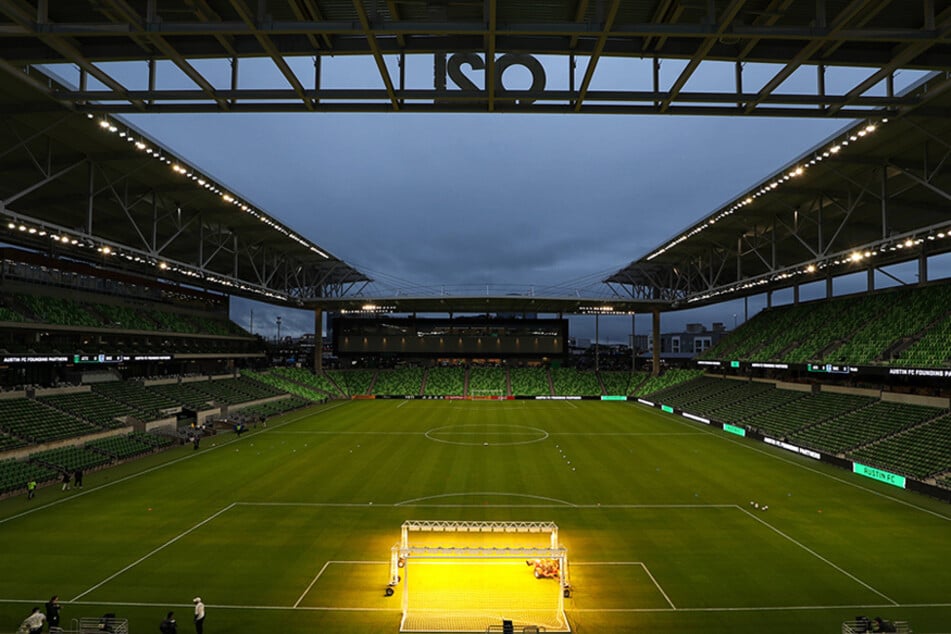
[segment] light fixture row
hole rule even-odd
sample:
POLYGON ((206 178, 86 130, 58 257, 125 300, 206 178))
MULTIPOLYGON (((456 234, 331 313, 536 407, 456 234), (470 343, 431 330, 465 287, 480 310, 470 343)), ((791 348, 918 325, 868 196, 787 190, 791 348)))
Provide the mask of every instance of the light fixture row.
POLYGON ((763 276, 687 299, 688 304, 706 300, 723 295, 749 290, 761 286, 803 275, 810 275, 825 269, 859 263, 874 258, 883 253, 911 249, 926 242, 947 239, 951 239, 951 225, 938 229, 929 229, 927 233, 917 234, 883 242, 873 247, 841 253, 822 261, 811 263, 778 273, 763 276))
POLYGON ((838 154, 846 147, 867 137, 889 121, 886 117, 876 121, 871 121, 842 135, 823 148, 814 152, 809 160, 804 160, 774 178, 770 182, 762 184, 755 191, 751 190, 728 206, 721 209, 717 214, 678 237, 646 257, 646 261, 650 261, 668 250, 713 226, 718 222, 751 204, 758 199, 774 191, 784 184, 803 175, 808 169, 838 154))
POLYGON ((106 257, 123 259, 133 263, 151 265, 162 271, 168 271, 220 285, 286 302, 287 297, 269 290, 246 284, 240 281, 196 270, 184 265, 180 265, 128 251, 114 245, 97 243, 85 237, 72 235, 64 231, 52 230, 42 226, 34 226, 23 221, 17 222, 10 220, 5 227, 12 232, 18 232, 50 240, 64 246, 93 250, 106 257))
POLYGON ((306 239, 299 236, 254 207, 233 194, 225 190, 213 180, 180 161, 171 158, 163 148, 154 147, 145 139, 105 117, 97 117, 92 114, 87 114, 87 118, 96 121, 97 126, 103 131, 115 134, 133 145, 135 149, 167 165, 176 173, 191 180, 198 186, 218 196, 227 204, 231 204, 304 247, 326 259, 331 257, 306 239))

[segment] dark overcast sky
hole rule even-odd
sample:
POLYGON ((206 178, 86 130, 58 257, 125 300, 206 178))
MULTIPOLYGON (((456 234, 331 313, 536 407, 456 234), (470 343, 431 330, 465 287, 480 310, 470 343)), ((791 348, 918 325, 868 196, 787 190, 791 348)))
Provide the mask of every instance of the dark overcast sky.
MULTIPOLYGON (((850 122, 801 119, 604 115, 222 114, 214 115, 143 115, 127 118, 187 161, 379 282, 378 288, 520 286, 588 286, 621 268, 789 162, 850 122)), ((255 331, 273 337, 277 313, 283 316, 285 334, 313 331, 312 315, 281 308, 255 305, 255 331)), ((734 314, 743 312, 742 302, 694 313, 675 313, 665 319, 664 330, 678 329, 687 321, 722 321, 732 327, 734 314)), ((604 323, 601 337, 625 341, 630 319, 615 327, 604 323)), ((236 300, 231 318, 247 328, 252 306, 236 300)), ((691 84, 695 91, 724 79, 714 69, 691 84)), ((609 88, 614 80, 609 63, 595 84, 609 88)), ((593 336, 581 326, 576 334, 593 336)))

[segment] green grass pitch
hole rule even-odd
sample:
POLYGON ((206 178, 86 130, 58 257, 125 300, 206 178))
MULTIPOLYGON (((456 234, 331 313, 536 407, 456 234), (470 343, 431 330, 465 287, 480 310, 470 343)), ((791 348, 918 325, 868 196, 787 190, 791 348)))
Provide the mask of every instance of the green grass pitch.
POLYGON ((44 487, 31 502, 24 495, 0 501, 0 632, 14 632, 31 607, 59 594, 64 622, 111 612, 129 619, 132 633, 154 632, 168 609, 176 610, 181 632, 191 632, 191 598, 200 594, 207 606, 206 632, 398 632, 402 591, 385 598, 390 549, 404 520, 553 521, 560 527, 560 542, 568 549, 573 592, 564 607, 573 632, 836 633, 841 622, 860 614, 909 621, 916 633, 951 632, 951 508, 944 503, 893 488, 801 457, 632 403, 504 401, 391 401, 338 402, 287 415, 237 439, 229 433, 205 440, 197 452, 189 446, 88 475, 84 491, 44 487), (765 513, 750 507, 751 500, 770 507, 765 513))

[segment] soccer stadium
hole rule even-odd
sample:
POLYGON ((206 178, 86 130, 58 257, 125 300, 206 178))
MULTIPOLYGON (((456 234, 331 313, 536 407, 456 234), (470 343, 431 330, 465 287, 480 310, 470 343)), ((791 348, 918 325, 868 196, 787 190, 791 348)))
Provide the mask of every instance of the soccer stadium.
POLYGON ((951 7, 942 0, 256 0, 0 0, 0 632, 171 632, 231 632, 647 632, 656 633, 951 632, 951 38, 951 7), (710 201, 691 226, 630 259, 585 292, 391 293, 350 260, 367 254, 333 254, 273 209, 264 209, 127 119, 192 113, 382 114, 667 115, 830 120, 837 131, 785 165, 769 166, 734 199, 710 201), (308 345, 266 340, 233 318, 236 299, 307 311, 315 333, 308 345), (766 305, 739 324, 689 340, 665 336, 662 320, 671 314, 756 298, 766 305), (645 69, 645 87, 604 90, 595 82, 598 66, 614 63, 645 69), (352 56, 368 60, 380 75, 373 87, 334 83, 332 66, 352 56), (597 335, 602 320, 631 319, 630 346, 608 349, 597 335), (284 86, 258 85, 237 71, 239 60, 269 63, 284 86), (732 80, 699 92, 690 81, 712 63, 730 65, 732 80), (578 321, 595 326, 594 345, 581 349, 574 343, 578 321), (845 90, 830 80, 843 68, 862 75, 845 90), (784 81, 809 73, 811 89, 783 90, 784 81), (552 59, 568 64, 566 86, 556 86, 552 59), (520 72, 531 81, 516 90, 502 76, 520 72), (637 315, 650 316, 650 334, 633 332, 637 315), (183 81, 162 82, 171 67, 183 81))

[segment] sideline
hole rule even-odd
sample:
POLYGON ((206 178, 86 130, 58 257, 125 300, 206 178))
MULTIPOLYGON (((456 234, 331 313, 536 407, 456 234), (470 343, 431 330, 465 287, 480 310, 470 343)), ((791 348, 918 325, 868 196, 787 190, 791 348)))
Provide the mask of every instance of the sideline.
POLYGON ((236 503, 232 503, 164 543, 108 577, 99 583, 92 586, 67 602, 71 603, 79 599, 102 586, 169 546, 200 527, 228 511, 234 507, 236 503))
MULTIPOLYGON (((665 414, 656 409, 638 403, 628 404, 649 410, 663 419, 686 425, 712 437, 729 442, 735 445, 821 476, 828 478, 845 485, 908 507, 943 520, 951 522, 951 516, 940 513, 913 503, 861 485, 838 476, 834 474, 819 470, 791 459, 784 454, 788 453, 783 450, 775 449, 778 453, 762 448, 753 445, 748 441, 744 442, 729 435, 716 433, 716 429, 697 423, 692 423, 680 416, 665 414)), ((847 472, 834 466, 837 471, 847 472)))
POLYGON ((791 542, 815 557, 869 590, 890 602, 891 606, 898 606, 899 603, 849 572, 787 534, 751 513, 746 509, 737 504, 736 508, 751 518, 765 526, 785 539, 791 542))
MULTIPOLYGON (((29 515, 99 491, 182 462, 228 446, 233 443, 239 441, 237 436, 218 445, 209 447, 198 453, 191 452, 186 455, 128 475, 113 481, 101 484, 94 487, 86 488, 81 492, 77 493, 35 506, 29 509, 4 518, 0 518, 0 525, 29 515)), ((258 435, 281 428, 292 423, 298 422, 310 416, 332 410, 342 405, 349 403, 349 401, 342 401, 333 405, 291 418, 271 427, 264 428, 252 434, 252 436, 258 435)), ((19 496, 12 496, 9 500, 16 499, 19 496)))

